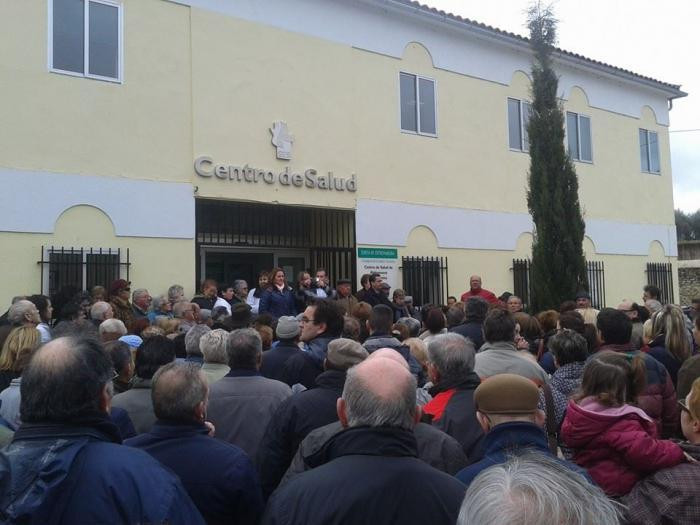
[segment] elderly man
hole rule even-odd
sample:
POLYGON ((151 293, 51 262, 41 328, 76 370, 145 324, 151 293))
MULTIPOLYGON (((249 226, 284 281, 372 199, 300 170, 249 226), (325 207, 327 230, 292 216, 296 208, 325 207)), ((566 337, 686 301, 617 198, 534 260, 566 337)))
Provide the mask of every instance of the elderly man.
POLYGON ((96 301, 90 308, 90 318, 93 324, 97 327, 104 321, 108 319, 112 319, 114 316, 114 312, 110 303, 103 301, 96 301))
POLYGON ((480 297, 493 305, 498 303, 498 299, 493 292, 482 288, 482 280, 480 276, 476 275, 472 275, 469 280, 470 288, 467 292, 463 293, 460 300, 465 303, 471 297, 480 297))
POLYGON ((465 455, 472 461, 481 456, 481 444, 484 434, 476 423, 474 400, 474 392, 481 382, 474 371, 475 352, 473 343, 457 333, 449 333, 436 336, 428 346, 428 376, 433 385, 429 392, 433 399, 423 407, 424 419, 454 438, 462 445, 465 455))
POLYGON ((573 524, 580 525, 619 525, 619 506, 607 497, 603 491, 572 471, 552 457, 534 452, 527 452, 510 458, 488 469, 469 486, 456 525, 528 525, 532 524, 547 525, 573 524))
POLYGON ((300 331, 300 324, 295 317, 289 316, 282 316, 278 320, 275 330, 275 334, 278 342, 275 346, 268 351, 264 352, 261 370, 262 375, 271 379, 283 381, 283 373, 285 364, 288 359, 293 356, 301 353, 298 343, 300 331))
POLYGON ((175 359, 174 345, 172 341, 163 336, 154 336, 149 338, 136 350, 135 361, 135 378, 131 389, 115 396, 112 402, 114 406, 125 409, 133 422, 136 432, 140 434, 149 431, 156 420, 151 399, 151 389, 152 377, 160 367, 171 362, 175 359))
POLYGON ((147 319, 152 299, 147 289, 140 288, 133 291, 132 296, 132 305, 133 315, 135 320, 143 319, 147 319))
MULTIPOLYGON (((700 485, 700 466, 696 463, 683 463, 674 467, 663 469, 641 480, 622 501, 627 507, 626 518, 629 525, 660 525, 665 522, 684 525, 694 525, 700 523, 700 507, 697 503, 698 489, 700 485)), ((696 461, 700 461, 700 379, 696 379, 687 398, 678 402, 681 409, 680 422, 685 441, 679 443, 683 450, 696 461)))
POLYGON ((513 313, 522 312, 523 310, 523 303, 521 298, 515 295, 511 295, 506 302, 506 306, 509 312, 513 313))
POLYGON ((474 370, 483 381, 494 375, 505 373, 512 373, 520 375, 529 379, 539 386, 544 385, 548 379, 546 372, 535 362, 520 355, 515 345, 516 322, 511 313, 494 308, 486 317, 483 328, 485 342, 476 356, 474 370))
POLYGON ((247 304, 248 288, 248 284, 245 280, 239 279, 234 281, 233 288, 234 294, 230 301, 231 307, 237 303, 247 304))
POLYGON ((189 330, 185 336, 185 341, 186 361, 194 363, 201 367, 203 363, 203 355, 200 348, 200 342, 202 337, 207 333, 211 332, 211 330, 206 324, 197 324, 189 330))
POLYGON ((36 327, 41 321, 40 313, 36 306, 30 301, 25 299, 21 299, 12 304, 8 312, 8 320, 11 325, 15 327, 20 326, 29 326, 36 327))
POLYGON ((263 504, 256 472, 248 456, 238 447, 210 437, 213 428, 206 421, 209 388, 206 379, 197 366, 191 363, 180 363, 174 362, 160 368, 153 377, 152 394, 154 409, 157 420, 150 432, 127 440, 125 444, 147 452, 179 477, 192 500, 208 523, 226 523, 257 524, 262 513, 263 504))
POLYGON ((131 303, 129 302, 130 294, 130 282, 123 279, 119 279, 112 282, 110 286, 110 301, 113 311, 114 317, 122 321, 129 330, 134 320, 134 312, 131 303))
POLYGON ((147 454, 122 446, 118 430, 108 418, 111 395, 112 362, 100 344, 90 339, 57 338, 39 349, 23 374, 21 409, 23 423, 11 444, 0 452, 0 478, 5 481, 0 491, 3 502, 2 514, 4 522, 65 524, 84 523, 141 523, 204 524, 203 520, 178 479, 147 454))
POLYGON ((98 329, 100 340, 104 343, 117 340, 128 333, 127 329, 124 323, 118 319, 111 318, 101 322, 98 329))
POLYGON ((173 307, 174 318, 180 320, 180 332, 185 333, 195 325, 197 324, 195 313, 195 305, 196 304, 184 301, 179 301, 173 307))
POLYGON ((357 298, 352 294, 351 283, 351 279, 339 279, 336 284, 336 301, 341 307, 346 315, 351 315, 358 302, 357 298))
POLYGON ((361 363, 348 371, 342 396, 337 402, 338 417, 345 430, 333 436, 322 450, 319 466, 291 480, 274 493, 269 502, 263 522, 269 524, 281 523, 310 525, 333 522, 340 523, 454 523, 465 491, 464 486, 454 478, 427 465, 417 458, 417 445, 413 430, 420 417, 420 409, 416 404, 416 380, 403 365, 386 358, 375 358, 361 363))
POLYGON ((122 341, 110 341, 104 345, 105 350, 109 353, 117 377, 113 378, 114 393, 119 394, 128 390, 133 386, 134 372, 135 368, 132 357, 132 351, 128 344, 122 341))
POLYGON ((257 463, 260 465, 261 481, 265 497, 269 496, 279 483, 290 464, 294 454, 302 440, 313 430, 337 420, 336 401, 341 395, 348 369, 364 360, 369 354, 358 342, 340 338, 330 342, 324 364, 324 371, 316 379, 316 387, 302 392, 287 399, 281 404, 267 428, 261 446, 257 463))
POLYGON ((587 324, 595 324, 599 310, 592 307, 590 292, 584 291, 579 291, 576 295, 575 299, 576 301, 576 311, 580 313, 587 324))
POLYGON ((308 306, 302 315, 300 340, 304 343, 304 352, 293 355, 286 360, 280 379, 289 385, 300 384, 308 389, 314 387, 316 377, 323 372, 323 363, 325 359, 328 345, 331 341, 341 336, 344 326, 343 315, 338 305, 333 301, 325 299, 317 299, 314 304, 308 306))
POLYGON ((201 369, 209 385, 210 385, 221 379, 231 371, 228 365, 228 355, 226 351, 226 344, 229 333, 222 329, 216 329, 203 334, 199 341, 200 350, 203 356, 203 364, 201 369))
POLYGON ((227 344, 230 372, 211 386, 209 409, 209 418, 216 427, 218 437, 243 449, 254 460, 256 456, 265 430, 278 407, 291 393, 290 387, 282 382, 266 378, 260 375, 259 371, 262 359, 262 341, 257 331, 253 329, 239 329, 230 333, 227 344))
MULTIPOLYGON (((545 420, 545 414, 538 409, 539 391, 533 382, 519 375, 513 374, 498 374, 481 384, 475 391, 474 398, 477 410, 475 419, 486 434, 483 445, 484 451, 483 459, 465 468, 456 475, 467 487, 476 476, 489 467, 505 462, 508 456, 530 450, 535 450, 543 454, 550 454, 546 436, 542 428, 545 420)), ((563 462, 567 467, 580 473, 585 471, 570 463, 563 462)))

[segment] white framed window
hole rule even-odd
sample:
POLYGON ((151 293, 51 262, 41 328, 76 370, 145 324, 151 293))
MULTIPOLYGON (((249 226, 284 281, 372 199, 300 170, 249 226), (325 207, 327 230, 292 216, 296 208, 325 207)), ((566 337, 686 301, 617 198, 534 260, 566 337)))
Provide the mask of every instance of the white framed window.
POLYGON ((658 139, 658 134, 655 132, 640 128, 639 132, 640 152, 641 170, 649 173, 660 174, 660 163, 658 139))
POLYGON ((516 151, 529 152, 529 137, 527 129, 532 110, 530 102, 512 98, 507 98, 508 124, 508 136, 509 148, 516 151))
POLYGON ((571 159, 582 162, 592 163, 592 150, 591 121, 590 117, 572 112, 566 112, 566 132, 568 147, 568 151, 571 159))
POLYGON ((436 110, 436 97, 435 80, 408 73, 400 72, 399 76, 400 106, 400 125, 401 131, 436 137, 437 133, 436 110))
POLYGON ((48 0, 48 68, 53 72, 114 82, 123 82, 123 7, 121 1, 115 0, 48 0))

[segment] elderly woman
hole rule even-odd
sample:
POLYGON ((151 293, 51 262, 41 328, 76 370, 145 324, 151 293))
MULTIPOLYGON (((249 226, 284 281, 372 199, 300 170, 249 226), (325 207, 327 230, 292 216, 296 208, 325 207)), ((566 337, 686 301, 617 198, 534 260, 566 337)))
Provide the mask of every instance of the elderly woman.
POLYGON ((91 306, 90 311, 90 318, 93 324, 98 328, 102 322, 108 319, 112 319, 114 315, 113 309, 110 303, 102 301, 98 301, 91 306))
POLYGON ((173 305, 171 304, 168 296, 164 294, 165 295, 159 295, 152 299, 152 310, 147 315, 148 319, 151 324, 156 324, 156 317, 164 317, 171 319, 174 317, 173 312, 173 305))
POLYGON ((230 370, 228 363, 228 355, 226 349, 226 343, 229 333, 221 328, 204 333, 199 340, 199 347, 203 356, 204 362, 201 369, 210 385, 227 375, 230 370))

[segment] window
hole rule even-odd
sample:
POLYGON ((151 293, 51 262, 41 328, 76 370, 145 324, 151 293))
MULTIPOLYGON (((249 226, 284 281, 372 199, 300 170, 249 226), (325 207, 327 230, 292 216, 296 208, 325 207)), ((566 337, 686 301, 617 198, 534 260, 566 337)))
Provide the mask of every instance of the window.
POLYGON ((572 160, 587 162, 592 162, 592 151, 591 128, 590 117, 567 111, 566 115, 568 151, 572 160))
POLYGON ((400 108, 401 130, 425 135, 436 136, 436 107, 435 82, 430 79, 402 72, 400 76, 400 108))
POLYGON ((51 295, 66 286, 72 286, 82 290, 88 290, 97 285, 108 287, 112 281, 123 277, 124 269, 128 280, 130 264, 129 257, 129 250, 110 249, 74 248, 53 247, 42 247, 42 258, 40 262, 42 266, 41 283, 42 294, 51 295))
POLYGON ((656 173, 660 173, 659 149, 658 144, 658 136, 656 132, 643 129, 639 129, 640 151, 641 168, 643 172, 656 173))
POLYGON ((112 0, 49 0, 49 67, 51 71, 111 81, 121 81, 122 61, 122 3, 112 0))
POLYGON ((525 152, 529 151, 529 138, 527 128, 531 114, 532 109, 530 103, 516 99, 508 98, 508 122, 509 144, 510 149, 517 150, 525 152))

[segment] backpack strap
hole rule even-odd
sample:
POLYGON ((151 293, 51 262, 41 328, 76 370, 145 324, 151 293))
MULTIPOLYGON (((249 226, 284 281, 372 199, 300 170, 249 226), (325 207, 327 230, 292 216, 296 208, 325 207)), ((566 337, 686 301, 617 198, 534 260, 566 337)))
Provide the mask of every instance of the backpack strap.
POLYGON ((557 427, 555 419, 555 407, 553 395, 551 387, 547 382, 542 386, 543 390, 545 403, 546 425, 546 430, 548 445, 551 453, 555 456, 557 456, 558 450, 558 446, 557 427))

